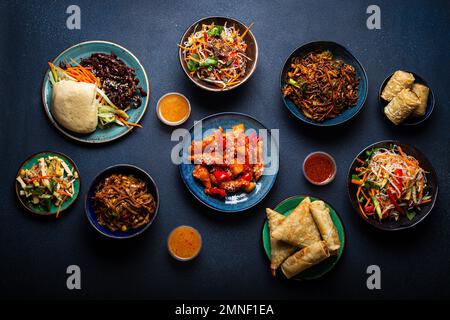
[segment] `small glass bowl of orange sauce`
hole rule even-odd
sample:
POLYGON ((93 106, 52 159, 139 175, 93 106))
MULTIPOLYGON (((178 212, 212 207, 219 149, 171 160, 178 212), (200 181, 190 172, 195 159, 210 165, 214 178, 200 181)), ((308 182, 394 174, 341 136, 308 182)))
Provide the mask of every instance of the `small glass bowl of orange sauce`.
POLYGON ((194 228, 186 225, 182 225, 174 229, 169 235, 167 243, 169 252, 172 257, 180 261, 189 261, 197 257, 201 250, 202 244, 202 239, 200 233, 194 228))
POLYGON ((189 117, 191 112, 191 108, 189 100, 183 95, 179 93, 175 92, 169 92, 160 98, 157 103, 156 111, 159 119, 164 123, 171 126, 175 126, 180 125, 186 121, 189 117))

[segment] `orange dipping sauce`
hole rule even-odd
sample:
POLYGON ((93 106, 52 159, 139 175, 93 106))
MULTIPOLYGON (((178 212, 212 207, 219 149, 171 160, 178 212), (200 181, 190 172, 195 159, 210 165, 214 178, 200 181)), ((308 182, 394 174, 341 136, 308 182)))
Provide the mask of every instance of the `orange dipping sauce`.
POLYGON ((168 248, 171 255, 175 258, 183 261, 190 260, 196 257, 200 251, 202 244, 201 237, 197 230, 191 227, 187 226, 181 226, 174 229, 170 234, 168 240, 168 248))
POLYGON ((180 124, 188 118, 190 114, 190 106, 189 102, 186 97, 180 94, 176 93, 168 93, 162 97, 158 102, 157 111, 160 119, 167 124, 172 125, 180 124))

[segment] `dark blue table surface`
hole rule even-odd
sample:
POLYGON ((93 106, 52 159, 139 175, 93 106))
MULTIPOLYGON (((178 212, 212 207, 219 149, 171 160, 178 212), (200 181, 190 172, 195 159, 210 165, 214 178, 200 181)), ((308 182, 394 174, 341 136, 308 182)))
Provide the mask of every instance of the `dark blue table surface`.
POLYGON ((382 29, 373 31, 366 29, 366 1, 154 1, 78 1, 82 15, 81 30, 67 30, 65 9, 72 1, 2 1, 0 5, 0 95, 1 99, 0 216, 0 297, 70 298, 254 298, 277 299, 360 298, 450 298, 449 274, 450 252, 449 171, 450 67, 449 18, 450 8, 448 1, 376 1, 381 9, 382 29), (274 188, 262 202, 247 212, 235 215, 217 214, 196 201, 182 183, 177 167, 170 162, 171 129, 161 124, 154 113, 157 98, 169 91, 183 92, 192 102, 192 114, 185 128, 207 115, 225 111, 239 111, 254 116, 269 127, 280 129, 280 171, 274 188), (66 48, 78 42, 96 39, 109 40, 127 47, 141 60, 150 78, 151 98, 148 110, 142 122, 144 127, 111 144, 95 146, 78 144, 64 138, 47 120, 42 106, 40 91, 46 63, 66 48), (353 157, 367 145, 382 139, 398 139, 424 150, 439 175, 440 191, 435 209, 422 224, 406 232, 384 233, 373 229, 356 216, 350 205, 346 191, 346 174, 353 157), (296 47, 313 40, 331 40, 346 46, 361 61, 368 75, 369 91, 365 107, 354 120, 341 127, 327 129, 307 127, 287 112, 280 99, 279 74, 285 59, 296 47), (319 280, 300 283, 271 277, 261 243, 261 229, 265 215, 264 208, 273 207, 286 197, 306 193, 321 197, 333 205, 341 215, 346 229, 347 243, 342 259, 333 271, 319 280), (221 96, 201 91, 189 82, 179 66, 176 45, 185 29, 194 21, 209 15, 233 16, 247 24, 255 20, 253 31, 260 48, 258 67, 252 79, 241 88, 221 96), (89 224, 84 214, 83 199, 91 179, 102 169, 117 163, 130 163, 146 169, 155 179, 160 189, 161 205, 158 218, 148 231, 136 239, 118 242, 102 238, 89 224), (64 152, 73 158, 80 168, 82 182, 81 195, 72 209, 57 220, 32 217, 18 206, 13 188, 15 175, 20 163, 32 153, 49 149, 64 152), (417 127, 401 128, 390 125, 380 111, 377 101, 378 88, 384 78, 396 69, 414 70, 429 82, 437 101, 434 113, 429 120, 417 127), (202 254, 191 264, 179 264, 167 254, 166 239, 171 229, 182 224, 194 225, 201 232, 204 242, 202 254), (301 164, 306 154, 319 149, 331 153, 337 159, 338 171, 335 181, 326 187, 314 187, 306 182, 301 173, 301 164), (66 267, 72 264, 80 265, 82 272, 82 291, 66 290, 66 267), (366 267, 372 264, 380 265, 382 273, 382 290, 371 291, 366 288, 366 267))

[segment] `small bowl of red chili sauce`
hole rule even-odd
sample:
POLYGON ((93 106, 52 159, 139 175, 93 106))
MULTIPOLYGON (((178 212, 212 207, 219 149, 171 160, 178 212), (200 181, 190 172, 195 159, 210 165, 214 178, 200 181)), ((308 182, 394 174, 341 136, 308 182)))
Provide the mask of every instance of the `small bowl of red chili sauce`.
POLYGON ((330 183, 335 178, 336 172, 336 165, 335 161, 333 157, 327 153, 320 151, 309 153, 309 155, 305 159, 303 163, 303 172, 306 179, 312 184, 321 186, 330 183))

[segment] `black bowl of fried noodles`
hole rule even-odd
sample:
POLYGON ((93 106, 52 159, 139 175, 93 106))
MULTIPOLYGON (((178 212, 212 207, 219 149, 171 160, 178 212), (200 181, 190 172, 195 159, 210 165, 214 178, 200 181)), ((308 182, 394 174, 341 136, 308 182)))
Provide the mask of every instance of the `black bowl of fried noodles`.
POLYGON ((103 235, 111 238, 120 239, 130 238, 138 235, 145 231, 152 223, 155 219, 159 208, 159 193, 155 182, 151 176, 142 169, 132 165, 124 164, 120 164, 107 168, 98 174, 93 180, 89 188, 85 201, 85 211, 90 224, 99 232, 103 235))
POLYGON ((368 84, 366 72, 361 64, 351 52, 343 46, 333 42, 325 41, 318 41, 305 44, 293 51, 284 64, 280 77, 281 92, 283 101, 287 109, 296 117, 304 122, 316 126, 333 126, 341 124, 356 116, 362 108, 366 100, 368 84))

